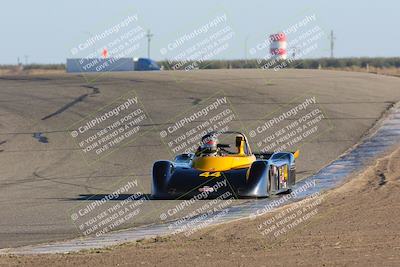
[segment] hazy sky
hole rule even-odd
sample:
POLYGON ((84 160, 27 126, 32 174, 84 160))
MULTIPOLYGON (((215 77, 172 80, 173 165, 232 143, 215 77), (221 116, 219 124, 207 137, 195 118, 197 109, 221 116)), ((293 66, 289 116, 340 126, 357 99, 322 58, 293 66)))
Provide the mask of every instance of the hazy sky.
MULTIPOLYGON (((400 46, 400 20, 399 15, 400 1, 368 1, 364 0, 306 1, 301 0, 285 1, 248 0, 244 1, 232 0, 219 1, 213 0, 189 1, 178 0, 160 1, 136 1, 70 0, 66 1, 44 0, 33 1, 3 0, 0 12, 0 31, 1 41, 0 64, 15 64, 18 56, 23 63, 27 54, 28 61, 38 63, 62 63, 68 57, 72 57, 71 49, 96 34, 100 33, 118 23, 130 15, 137 14, 138 20, 135 25, 139 25, 144 29, 150 29, 154 35, 151 45, 151 57, 157 60, 166 58, 160 51, 178 38, 197 29, 214 18, 223 14, 227 16, 227 23, 235 34, 230 40, 228 49, 213 58, 244 58, 247 44, 247 51, 258 44, 268 35, 285 29, 308 15, 316 14, 317 19, 316 23, 327 34, 319 39, 319 48, 304 57, 312 57, 329 56, 329 34, 332 29, 336 37, 334 53, 336 57, 367 56, 371 57, 382 56, 399 56, 400 46)), ((146 39, 142 39, 139 46, 135 51, 135 56, 146 56, 147 46, 146 39)))

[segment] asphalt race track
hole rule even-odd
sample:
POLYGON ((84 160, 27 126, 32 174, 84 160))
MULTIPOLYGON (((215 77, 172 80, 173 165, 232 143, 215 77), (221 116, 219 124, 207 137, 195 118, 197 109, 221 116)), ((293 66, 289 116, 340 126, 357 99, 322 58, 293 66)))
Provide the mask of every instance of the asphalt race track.
MULTIPOLYGON (((297 103, 309 97, 315 97, 319 106, 324 110, 325 120, 329 122, 330 128, 311 139, 301 144, 301 156, 296 164, 300 178, 309 176, 336 158, 353 145, 369 130, 385 111, 400 99, 399 78, 369 74, 331 71, 305 70, 264 71, 260 70, 202 70, 189 72, 106 73, 101 75, 63 75, 0 77, 0 248, 17 246, 78 237, 80 233, 70 218, 77 206, 93 201, 94 197, 111 193, 119 182, 129 176, 136 178, 144 194, 150 194, 150 178, 152 165, 155 160, 171 158, 171 152, 160 136, 160 131, 179 114, 196 107, 216 94, 227 98, 236 115, 235 119, 245 132, 265 122, 266 115, 297 103), (136 94, 147 114, 149 119, 140 126, 144 134, 128 144, 121 147, 112 154, 89 165, 83 160, 81 151, 70 134, 70 127, 97 110, 108 105, 120 97, 132 92, 136 94)), ((121 228, 160 222, 160 215, 169 208, 177 205, 180 201, 149 201, 142 208, 142 212, 132 223, 121 228)), ((180 217, 184 213, 178 213, 167 220, 180 217)), ((196 205, 184 211, 194 209, 196 205)))

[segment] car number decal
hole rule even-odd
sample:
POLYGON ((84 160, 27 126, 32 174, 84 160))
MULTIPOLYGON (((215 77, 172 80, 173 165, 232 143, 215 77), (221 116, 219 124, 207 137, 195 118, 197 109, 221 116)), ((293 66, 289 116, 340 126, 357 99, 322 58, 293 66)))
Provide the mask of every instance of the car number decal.
POLYGON ((198 175, 206 178, 211 177, 215 177, 213 178, 219 177, 221 176, 221 172, 203 172, 205 173, 200 173, 202 174, 198 175))

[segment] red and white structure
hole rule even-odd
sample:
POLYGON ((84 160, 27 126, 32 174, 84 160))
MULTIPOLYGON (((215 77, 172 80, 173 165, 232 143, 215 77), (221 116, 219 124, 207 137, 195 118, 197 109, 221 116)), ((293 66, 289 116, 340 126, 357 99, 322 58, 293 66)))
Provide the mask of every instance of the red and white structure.
POLYGON ((287 58, 287 40, 286 35, 282 32, 274 34, 271 34, 269 38, 270 42, 270 52, 271 56, 273 59, 286 60, 287 58))

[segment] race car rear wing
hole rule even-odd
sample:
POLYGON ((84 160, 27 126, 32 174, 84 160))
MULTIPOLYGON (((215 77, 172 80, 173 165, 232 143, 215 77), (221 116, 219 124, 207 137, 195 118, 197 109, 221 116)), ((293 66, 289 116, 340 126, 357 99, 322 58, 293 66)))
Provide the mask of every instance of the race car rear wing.
MULTIPOLYGON (((255 155, 257 159, 261 159, 266 160, 270 159, 273 154, 275 154, 275 152, 268 152, 264 153, 260 152, 257 152, 253 154, 255 155)), ((297 159, 299 156, 300 152, 301 151, 297 150, 293 152, 289 152, 287 153, 292 153, 295 159, 297 159)))

